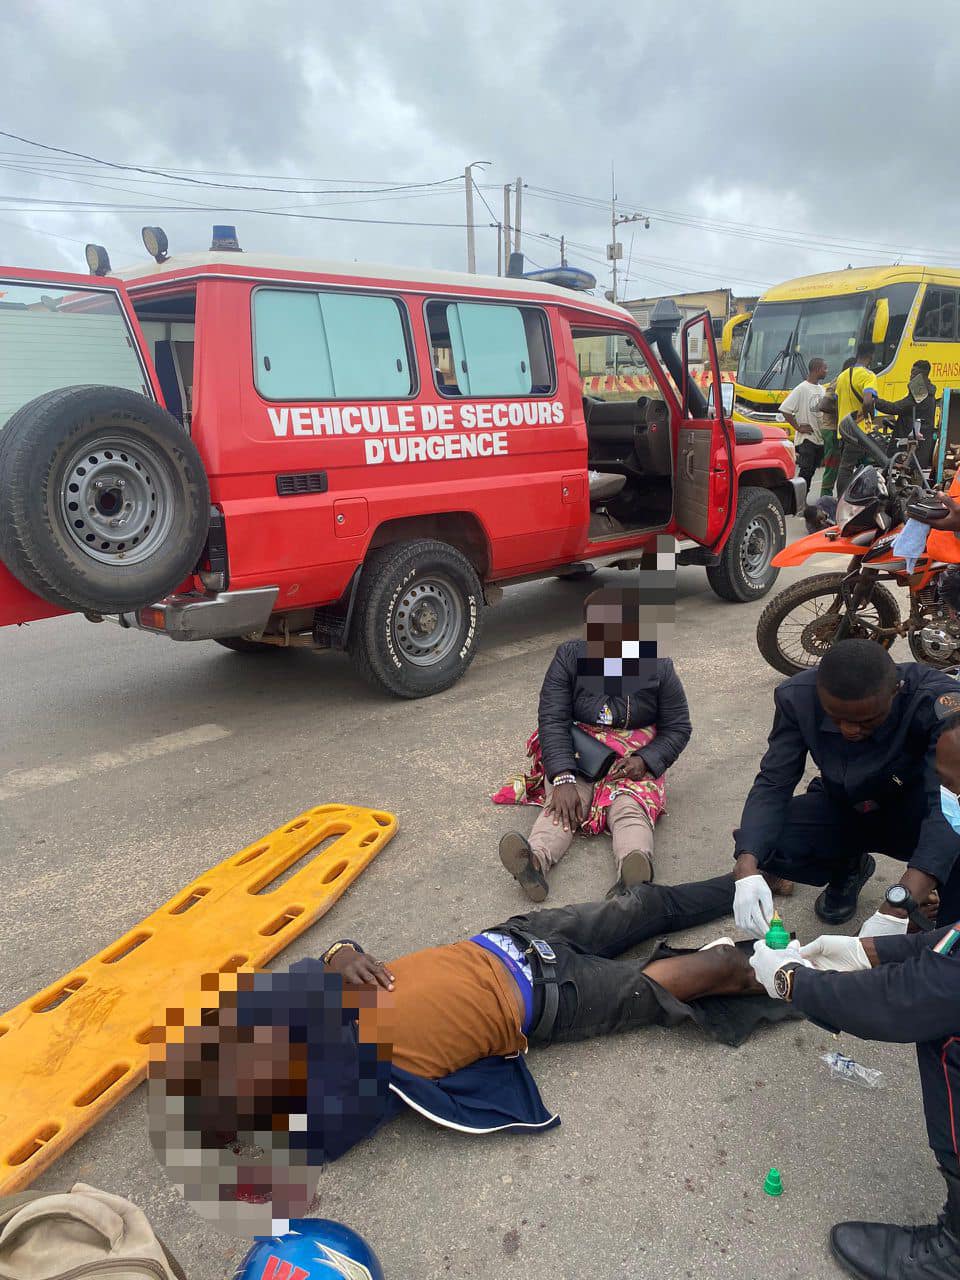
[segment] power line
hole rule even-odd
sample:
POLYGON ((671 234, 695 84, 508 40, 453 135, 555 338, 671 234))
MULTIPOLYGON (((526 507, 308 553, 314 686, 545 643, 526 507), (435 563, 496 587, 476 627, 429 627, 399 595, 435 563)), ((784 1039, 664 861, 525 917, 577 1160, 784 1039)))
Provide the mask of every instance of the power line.
MULTIPOLYGON (((26 145, 74 159, 82 160, 113 169, 136 172, 166 178, 171 175, 159 169, 112 161, 44 143, 5 131, 0 129, 0 136, 26 145)), ((323 191, 317 190, 305 190, 219 182, 183 175, 178 180, 185 184, 224 189, 312 195, 341 194, 363 194, 358 190, 323 191)), ((427 182, 402 184, 384 190, 405 190, 439 186, 459 180, 460 174, 455 176, 427 182)))

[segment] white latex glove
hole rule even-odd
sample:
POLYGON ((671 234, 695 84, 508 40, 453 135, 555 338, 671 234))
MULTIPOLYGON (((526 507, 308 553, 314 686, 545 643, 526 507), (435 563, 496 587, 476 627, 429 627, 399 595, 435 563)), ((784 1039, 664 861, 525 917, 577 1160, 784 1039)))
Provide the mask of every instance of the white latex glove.
POLYGON ((803 958, 810 961, 815 969, 848 972, 870 968, 871 964, 861 943, 858 938, 841 935, 823 935, 801 947, 800 952, 803 958))
POLYGON ((859 937, 870 937, 907 934, 910 919, 884 913, 878 910, 866 920, 859 932, 859 937))
POLYGON ((771 997, 777 998, 774 982, 775 975, 779 969, 788 963, 798 962, 807 967, 813 967, 810 961, 803 959, 798 941, 791 941, 785 949, 773 950, 763 940, 755 942, 753 954, 750 959, 750 963, 755 972, 757 978, 771 997))
POLYGON ((735 884, 734 915, 737 926, 755 938, 763 937, 769 929, 771 920, 774 913, 773 896, 769 886, 761 874, 753 874, 737 880, 735 884))

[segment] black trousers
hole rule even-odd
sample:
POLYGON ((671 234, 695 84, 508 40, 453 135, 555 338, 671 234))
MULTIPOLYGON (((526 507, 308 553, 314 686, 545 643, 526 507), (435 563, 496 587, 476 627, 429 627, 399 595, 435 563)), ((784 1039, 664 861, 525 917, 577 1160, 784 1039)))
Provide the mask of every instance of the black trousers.
POLYGON ((797 473, 807 484, 808 496, 815 472, 823 461, 825 450, 824 445, 816 443, 812 440, 804 438, 796 445, 796 459, 797 473))
POLYGON ((960 1173, 960 1064, 960 1035, 917 1045, 917 1053, 922 1089, 924 1111, 929 1142, 940 1164, 954 1173, 960 1173))
MULTIPOLYGON (((889 795, 877 797, 878 809, 866 814, 835 804, 823 789, 818 777, 804 793, 797 794, 789 800, 781 841, 773 854, 762 860, 763 870, 802 883, 819 886, 843 880, 864 853, 881 853, 904 862, 910 859, 918 841, 921 825, 927 813, 927 799, 922 789, 892 788, 889 795)), ((940 886, 940 925, 949 925, 960 919, 960 865, 960 861, 948 881, 940 886)))
MULTIPOLYGON (((664 934, 707 923, 732 912, 734 883, 733 874, 679 886, 638 885, 605 901, 549 908, 513 917, 495 929, 509 933, 513 927, 549 942, 556 954, 560 1003, 552 1032, 540 1044, 584 1039, 651 1025, 673 1025, 691 1016, 691 1010, 643 975, 650 958, 620 959, 622 953, 645 941, 664 934)), ((539 1001, 533 1025, 543 1001, 539 1001)))

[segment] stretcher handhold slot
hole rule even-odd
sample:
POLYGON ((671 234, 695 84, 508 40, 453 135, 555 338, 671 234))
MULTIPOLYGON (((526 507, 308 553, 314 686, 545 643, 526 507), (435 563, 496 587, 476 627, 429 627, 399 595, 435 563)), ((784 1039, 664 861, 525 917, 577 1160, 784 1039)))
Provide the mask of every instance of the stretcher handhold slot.
POLYGON ((170 908, 169 914, 174 915, 181 915, 188 911, 210 892, 209 888, 205 887, 199 887, 194 889, 184 898, 170 908))
POLYGON ((128 1063, 121 1063, 112 1067, 101 1076, 75 1099, 73 1105, 79 1108, 87 1107, 98 1099, 111 1087, 128 1074, 132 1065, 128 1063))
POLYGON ((308 819, 304 818, 288 827, 284 829, 286 834, 291 834, 307 825, 308 819))
POLYGON ((274 936, 283 930, 295 919, 302 914, 303 908, 296 906, 288 908, 277 917, 261 928, 259 932, 262 936, 270 937, 274 936))
POLYGON ((38 1154, 51 1139, 59 1132, 60 1125, 48 1123, 41 1128, 29 1139, 7 1157, 7 1163, 15 1167, 24 1165, 29 1160, 38 1154))
POLYGON ((348 859, 343 859, 337 863, 326 872, 322 878, 322 884, 330 884, 341 876, 348 866, 348 859))
POLYGON ((265 892, 277 892, 296 872, 302 863, 322 854, 330 845, 335 843, 349 828, 339 826, 334 832, 328 831, 318 840, 300 848, 295 847, 290 854, 277 862, 248 888, 250 895, 258 895, 265 892))
POLYGON ((129 955, 153 935, 147 931, 141 931, 121 943, 117 948, 103 956, 102 964, 115 964, 129 955))
POLYGON ((238 867, 246 865, 253 861, 269 850, 270 844, 263 844, 255 848, 246 852, 236 860, 234 865, 238 867))
POLYGON ((87 981, 86 977, 80 976, 70 979, 51 994, 32 1005, 32 1011, 36 1013, 44 1013, 51 1012, 82 988, 87 981))
POLYGON ((248 956, 241 954, 237 954, 232 956, 218 968, 218 973, 231 973, 235 972, 241 967, 248 962, 248 956))

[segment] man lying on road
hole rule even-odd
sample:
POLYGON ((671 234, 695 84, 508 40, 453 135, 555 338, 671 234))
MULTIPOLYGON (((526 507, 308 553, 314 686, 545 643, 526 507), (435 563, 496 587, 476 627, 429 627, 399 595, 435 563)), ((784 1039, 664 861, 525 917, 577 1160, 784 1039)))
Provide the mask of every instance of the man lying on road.
POLYGON ((621 958, 623 952, 657 935, 704 924, 732 911, 734 879, 728 875, 682 886, 638 885, 607 900, 518 915, 468 940, 416 952, 384 965, 347 940, 332 944, 321 960, 300 961, 285 972, 236 975, 234 993, 221 995, 212 1021, 188 1030, 152 1071, 153 1133, 159 1156, 199 1212, 223 1219, 224 1201, 269 1202, 277 1217, 293 1217, 309 1204, 320 1166, 334 1160, 406 1106, 442 1126, 473 1134, 543 1131, 560 1122, 544 1105, 522 1055, 528 1047, 692 1020, 718 1039, 739 1044, 762 1020, 798 1016, 756 984, 746 953, 726 942, 682 955, 663 947, 651 958, 621 958))

